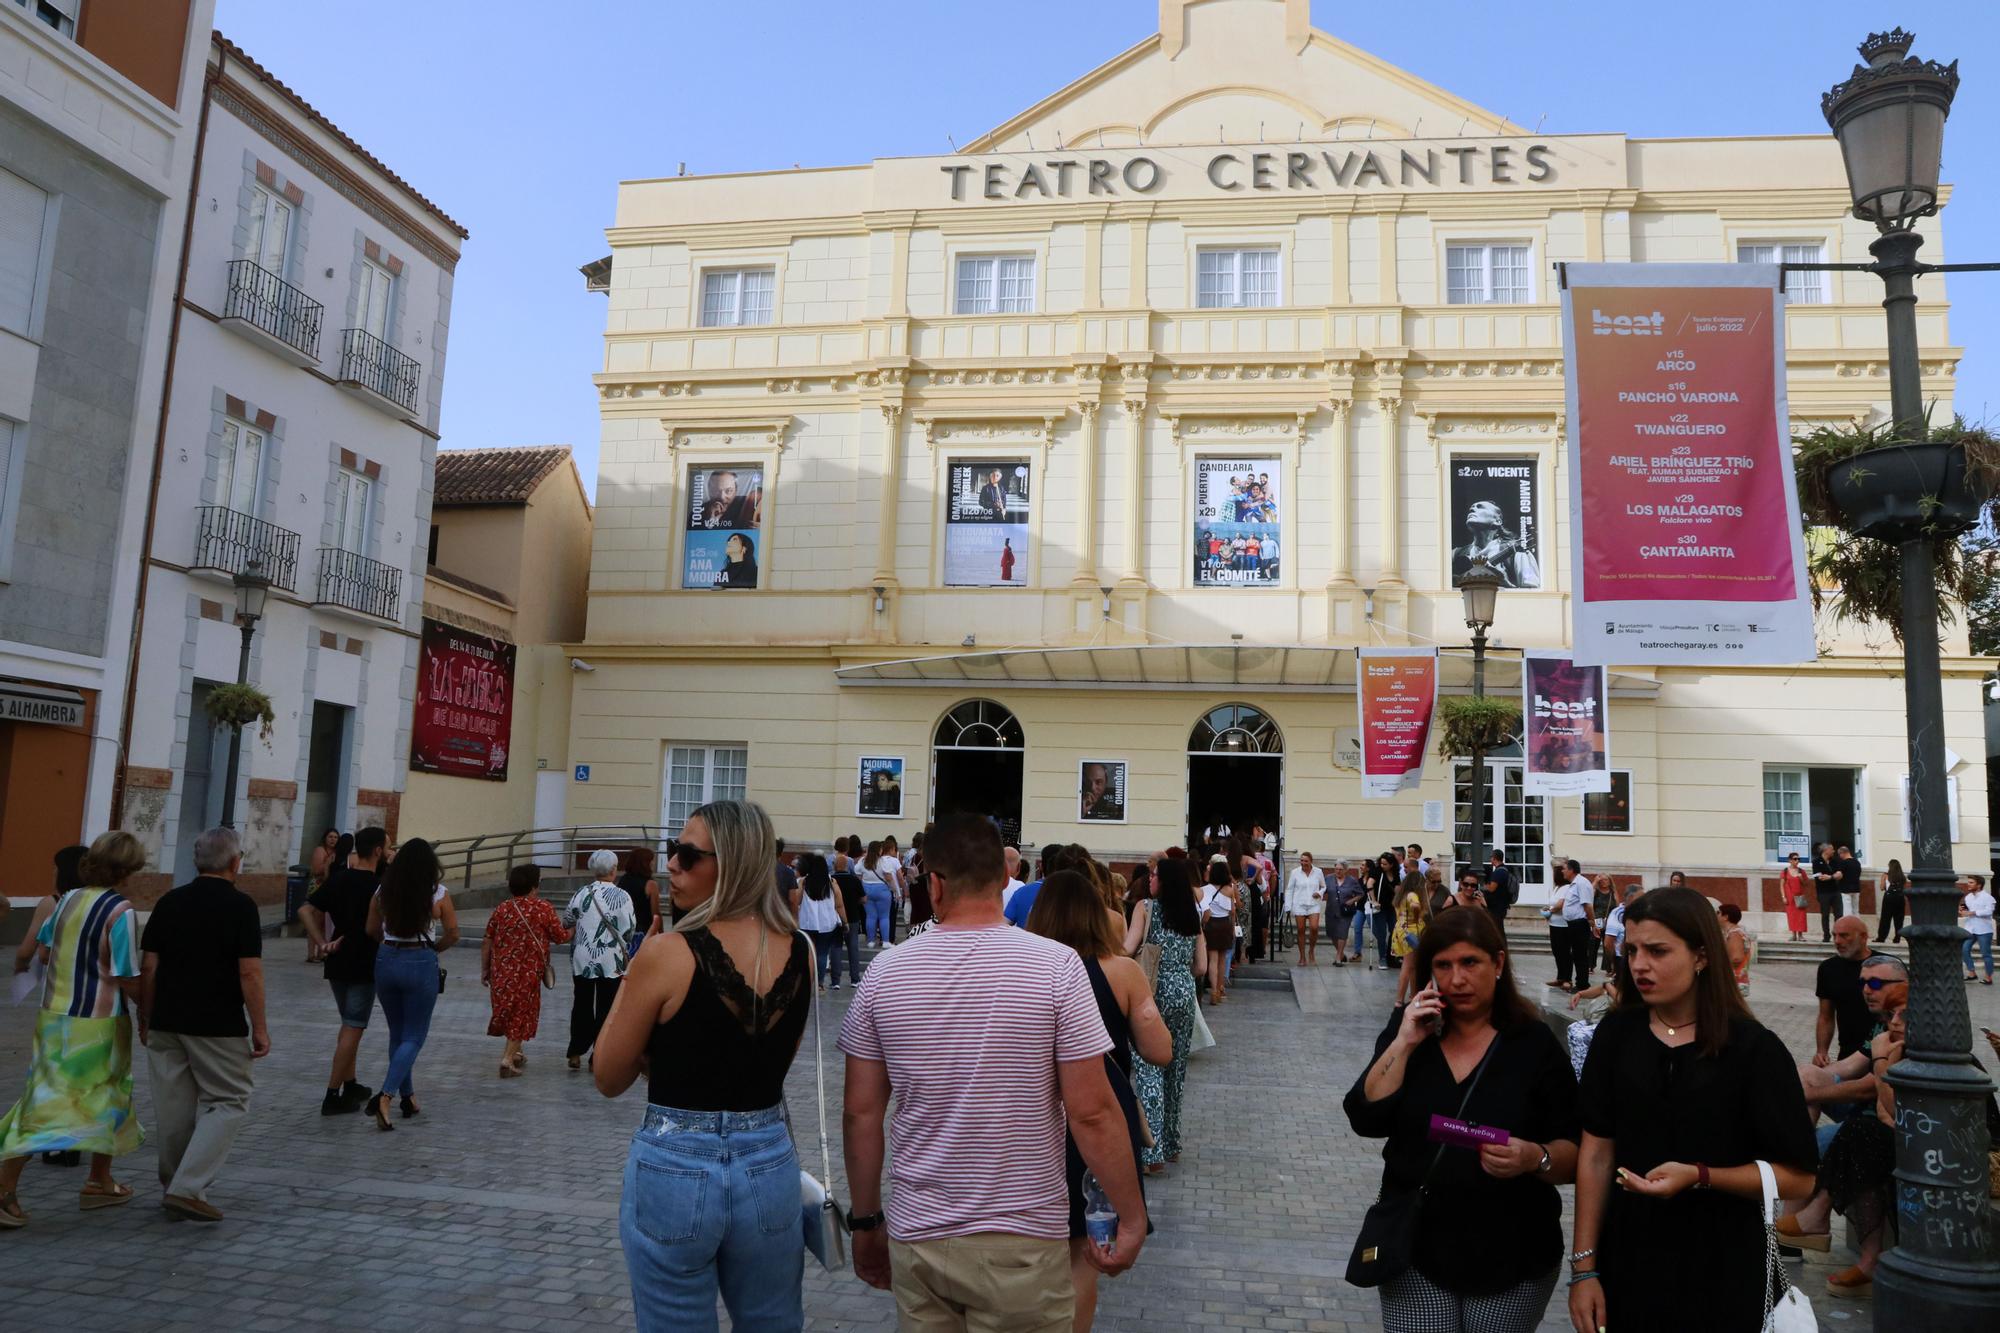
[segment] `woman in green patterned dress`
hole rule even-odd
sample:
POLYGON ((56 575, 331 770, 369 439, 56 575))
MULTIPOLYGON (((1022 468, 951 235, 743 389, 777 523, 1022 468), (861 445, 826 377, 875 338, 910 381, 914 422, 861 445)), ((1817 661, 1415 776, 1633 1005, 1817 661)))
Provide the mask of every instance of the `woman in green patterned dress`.
POLYGON ((80 1207, 86 1211, 130 1202, 132 1190, 111 1177, 112 1158, 138 1149, 143 1137, 133 1109, 131 1007, 137 1000, 141 973, 137 929, 131 904, 115 889, 144 865, 144 849, 130 833, 114 832, 100 836, 80 863, 82 886, 67 893, 39 931, 40 954, 47 968, 25 1088, 19 1101, 0 1120, 0 1230, 22 1227, 28 1220, 15 1192, 28 1158, 34 1153, 76 1150, 91 1153, 90 1174, 80 1192, 80 1207))
POLYGON ((1181 1151, 1180 1126, 1186 1070, 1192 1042, 1197 1000, 1195 977, 1206 972, 1207 957, 1186 860, 1163 857, 1158 866, 1156 896, 1136 904, 1124 944, 1128 952, 1137 953, 1142 943, 1159 946, 1160 960, 1154 985, 1155 1001, 1173 1039, 1173 1058, 1165 1067, 1135 1056, 1135 1088, 1155 1141, 1141 1155, 1148 1174, 1159 1174, 1167 1163, 1177 1162, 1181 1151))

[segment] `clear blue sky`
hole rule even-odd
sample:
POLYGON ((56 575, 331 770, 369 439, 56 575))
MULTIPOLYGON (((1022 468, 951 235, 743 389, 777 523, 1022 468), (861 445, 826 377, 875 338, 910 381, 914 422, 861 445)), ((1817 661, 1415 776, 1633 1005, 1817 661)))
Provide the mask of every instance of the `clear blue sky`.
MULTIPOLYGON (((875 157, 949 152, 947 133, 964 143, 1156 30, 1155 0, 736 0, 620 0, 559 4, 521 0, 219 0, 217 27, 472 231, 458 274, 443 419, 445 448, 569 442, 594 493, 598 420, 589 377, 599 364, 605 298, 584 292, 577 266, 605 254, 617 180, 665 175, 851 163, 875 157)), ((1367 5, 1315 0, 1315 25, 1476 103, 1547 133, 1620 132, 1638 136, 1824 133, 1818 96, 1852 68, 1855 43, 1874 27, 1899 24, 1918 33, 1918 55, 1960 60, 1964 80, 1948 128, 1944 175, 1958 190, 1944 217, 1950 259, 2000 260, 2000 59, 2000 5, 1973 0, 1681 3, 1671 6, 1552 2, 1512 9, 1464 0, 1367 5)), ((1951 279, 1953 341, 1971 350, 1960 366, 1957 403, 1968 416, 2000 415, 2000 273, 1951 279)))

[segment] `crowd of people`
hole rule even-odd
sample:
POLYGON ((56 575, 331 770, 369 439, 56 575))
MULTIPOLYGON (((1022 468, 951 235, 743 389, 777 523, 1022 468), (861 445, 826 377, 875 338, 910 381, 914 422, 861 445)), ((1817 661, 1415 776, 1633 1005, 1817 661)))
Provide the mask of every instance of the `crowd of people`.
MULTIPOLYGON (((1385 1329, 1523 1331, 1539 1326, 1562 1278, 1574 1327, 1755 1329, 1788 1280, 1766 1261, 1764 1208, 1790 1201, 1775 1230, 1789 1252, 1830 1248, 1833 1215, 1847 1219, 1857 1261, 1826 1280, 1833 1296, 1865 1297, 1894 1222, 1894 1093, 1883 1075, 1902 1058, 1908 973, 1852 914, 1829 921, 1812 1060, 1798 1063, 1748 1009, 1750 948, 1737 906, 1711 903, 1676 873, 1652 891, 1557 861, 1547 919, 1560 992, 1576 1015, 1564 1042, 1517 983, 1504 925, 1520 889, 1502 854, 1450 876, 1418 843, 1323 867, 1307 853, 1284 875, 1262 828, 1165 849, 1120 873, 1076 843, 1043 847, 1033 868, 984 816, 946 816, 911 842, 838 837, 829 851, 789 854, 757 804, 720 800, 690 815, 660 864, 651 848, 590 852, 585 879, 559 908, 541 897, 542 868, 515 865, 481 933, 480 968, 502 1080, 522 1077, 559 946, 567 944, 573 997, 565 1059, 611 1098, 646 1079, 646 1105, 628 1151, 619 1223, 640 1330, 713 1327, 718 1298, 739 1328, 800 1327, 804 1265, 816 1237, 783 1088, 827 992, 855 987, 833 1044, 846 1061, 842 1115, 853 1267, 862 1281, 893 1292, 904 1327, 1088 1330, 1102 1278, 1130 1268, 1150 1233, 1145 1186, 1181 1161, 1189 1055, 1213 1042, 1202 1008, 1226 1003, 1237 962, 1270 957, 1289 926, 1297 967, 1314 967, 1323 931, 1335 965, 1396 971, 1392 1010, 1343 1106, 1355 1134, 1384 1141, 1382 1190, 1355 1243, 1349 1280, 1378 1289, 1385 1329), (1657 1256, 1670 1251, 1703 1277, 1658 1300, 1657 1256), (1576 1190, 1567 1252, 1559 1186, 1576 1190)), ((196 878, 161 897, 141 927, 120 887, 145 864, 138 840, 118 831, 57 856, 57 890, 37 907, 15 969, 42 973, 27 1085, 0 1123, 0 1230, 29 1224, 17 1187, 31 1158, 81 1165, 80 1208, 115 1208, 135 1196, 112 1166, 143 1141, 133 1099, 133 1043, 147 1050, 164 1209, 209 1224, 224 1216, 209 1198, 249 1104, 255 1061, 269 1053, 260 916, 242 891, 238 834, 217 827, 195 841, 196 878)), ((380 1132, 421 1113, 415 1076, 460 927, 435 850, 370 827, 316 845, 300 919, 338 1020, 321 1114, 361 1113, 380 1132), (359 1082, 360 1045, 378 1004, 388 1031, 388 1057, 375 1087, 359 1082)), ((1994 895, 1976 875, 1960 895, 1968 980, 1990 980, 1994 895)), ((1828 894, 1793 862, 1780 880, 1794 937, 1804 906, 1790 890, 1828 894)))

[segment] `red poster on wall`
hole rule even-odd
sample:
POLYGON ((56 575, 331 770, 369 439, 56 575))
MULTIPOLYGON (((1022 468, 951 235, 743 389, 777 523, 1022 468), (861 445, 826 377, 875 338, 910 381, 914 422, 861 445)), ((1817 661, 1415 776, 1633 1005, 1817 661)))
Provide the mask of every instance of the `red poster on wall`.
POLYGON ((409 764, 413 770, 498 781, 507 777, 516 646, 428 618, 424 619, 409 764))
POLYGON ((1746 264, 1571 264, 1563 297, 1568 395, 1574 607, 1573 656, 1578 664, 1772 664, 1811 661, 1817 654, 1791 456, 1785 388, 1785 325, 1778 266, 1746 264))
POLYGON ((1362 759, 1362 796, 1369 798, 1387 798, 1420 785, 1429 741, 1437 688, 1437 652, 1431 649, 1358 648, 1358 698, 1362 759))

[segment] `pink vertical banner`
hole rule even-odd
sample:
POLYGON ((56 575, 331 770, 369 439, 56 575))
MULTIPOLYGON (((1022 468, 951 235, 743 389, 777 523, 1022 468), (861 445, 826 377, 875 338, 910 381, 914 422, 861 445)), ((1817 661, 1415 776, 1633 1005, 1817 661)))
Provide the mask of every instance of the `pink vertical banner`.
POLYGON ((1365 798, 1389 798, 1420 785, 1428 749, 1437 690, 1437 649, 1361 648, 1357 650, 1357 695, 1362 749, 1362 793, 1365 798))
POLYGON ((1562 654, 1528 650, 1523 653, 1523 713, 1524 793, 1531 795, 1570 795, 1611 791, 1608 734, 1607 672, 1605 667, 1578 665, 1562 654))

